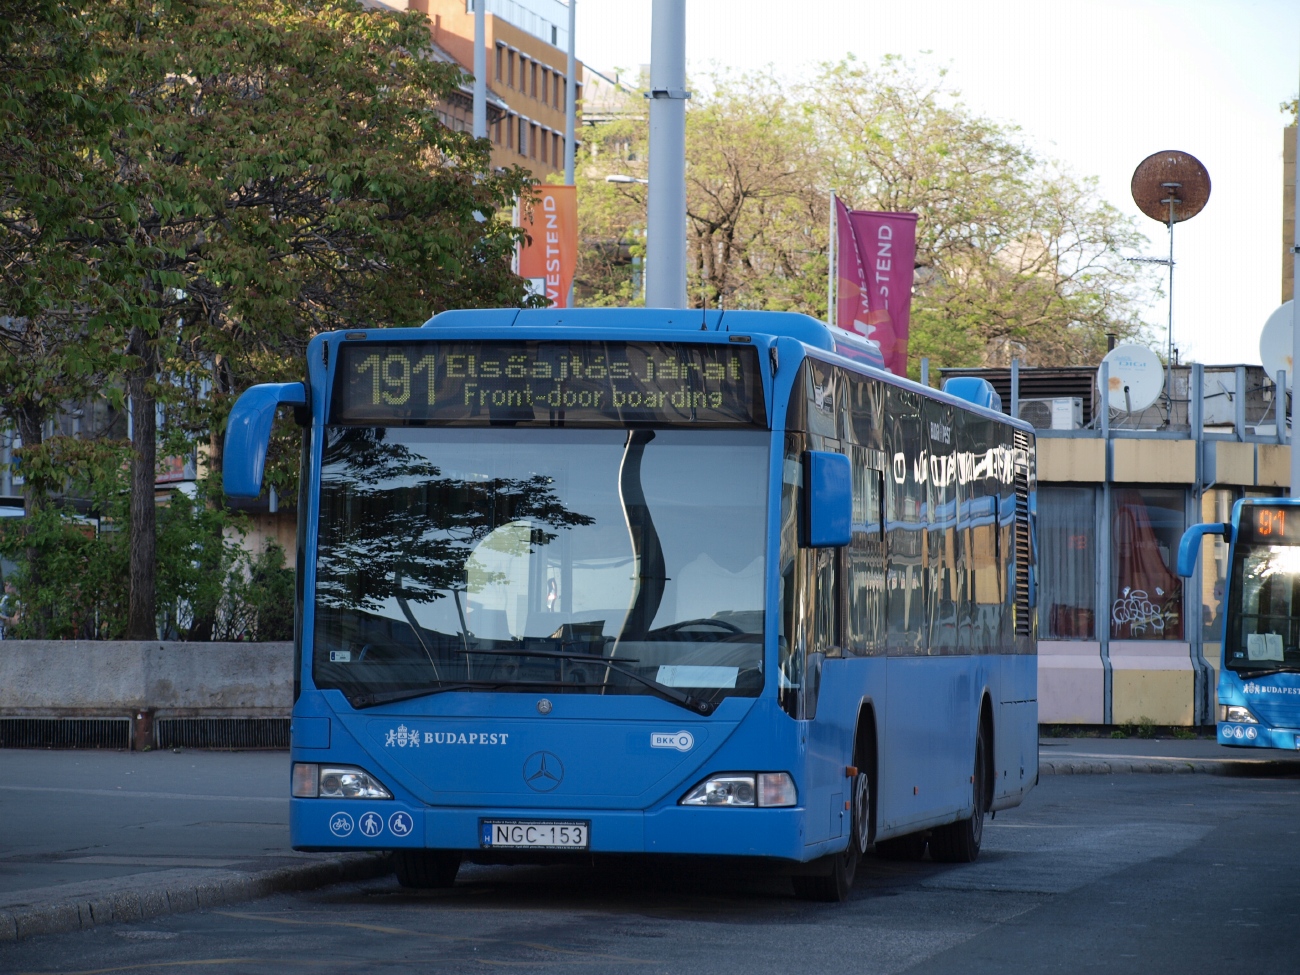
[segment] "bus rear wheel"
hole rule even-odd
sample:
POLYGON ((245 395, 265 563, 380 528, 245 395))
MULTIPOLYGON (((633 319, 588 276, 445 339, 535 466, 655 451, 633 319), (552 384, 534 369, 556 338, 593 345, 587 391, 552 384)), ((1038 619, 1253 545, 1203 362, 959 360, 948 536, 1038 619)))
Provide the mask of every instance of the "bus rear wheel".
POLYGON ((461 854, 455 851, 433 850, 395 850, 392 857, 395 874, 401 886, 414 889, 430 889, 447 888, 453 886, 461 861, 461 854))
POLYGON ((967 863, 976 861, 981 847, 984 818, 987 811, 987 772, 989 760, 987 749, 986 723, 981 720, 977 735, 976 750, 973 775, 973 812, 969 818, 934 829, 930 842, 931 856, 936 862, 967 863))

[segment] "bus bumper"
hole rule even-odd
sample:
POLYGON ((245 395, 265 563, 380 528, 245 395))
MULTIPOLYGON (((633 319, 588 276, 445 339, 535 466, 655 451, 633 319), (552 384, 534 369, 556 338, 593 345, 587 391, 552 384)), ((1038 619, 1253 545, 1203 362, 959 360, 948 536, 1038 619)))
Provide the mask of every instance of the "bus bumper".
POLYGON ((511 808, 422 808, 395 801, 290 799, 291 842, 294 849, 320 851, 385 850, 407 848, 451 849, 466 851, 488 849, 482 844, 483 821, 574 821, 590 823, 588 853, 642 853, 762 857, 804 861, 831 851, 837 841, 805 846, 803 808, 687 808, 675 806, 647 811, 630 810, 552 809, 523 811, 511 808))
POLYGON ((1233 747, 1243 747, 1277 749, 1292 751, 1300 749, 1300 728, 1271 728, 1263 725, 1228 722, 1218 722, 1218 740, 1221 745, 1233 747))

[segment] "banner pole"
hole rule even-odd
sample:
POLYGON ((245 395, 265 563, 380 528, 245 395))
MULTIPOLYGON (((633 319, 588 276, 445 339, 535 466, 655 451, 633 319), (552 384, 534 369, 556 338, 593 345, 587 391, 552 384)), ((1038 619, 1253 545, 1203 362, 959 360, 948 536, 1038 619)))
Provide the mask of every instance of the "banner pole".
POLYGON ((835 319, 835 296, 837 251, 836 244, 837 240, 836 227, 836 192, 831 189, 830 196, 829 235, 828 250, 828 281, 827 324, 832 327, 836 324, 835 319))

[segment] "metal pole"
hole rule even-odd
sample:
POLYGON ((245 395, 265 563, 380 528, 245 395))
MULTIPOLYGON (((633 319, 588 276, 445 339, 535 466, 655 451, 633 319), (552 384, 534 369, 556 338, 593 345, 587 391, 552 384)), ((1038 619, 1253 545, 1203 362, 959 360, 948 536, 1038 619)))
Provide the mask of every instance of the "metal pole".
POLYGON ((836 223, 837 219, 836 202, 836 193, 832 189, 830 196, 829 236, 828 255, 828 285, 827 324, 832 327, 836 325, 835 294, 837 254, 837 242, 836 223))
POLYGON ((475 138, 487 138, 487 112, 486 108, 487 88, 486 76, 487 72, 486 37, 485 21, 487 0, 473 0, 474 4, 475 27, 473 67, 474 82, 473 87, 473 134, 475 138))
POLYGON ((652 11, 652 57, 649 99, 649 171, 647 235, 647 307, 686 308, 686 197, 685 174, 685 101, 690 95, 685 89, 685 0, 654 0, 652 11))
POLYGON ((1167 329, 1166 395, 1167 399, 1167 425, 1172 427, 1173 413, 1173 367, 1172 344, 1174 255, 1173 251, 1174 231, 1174 205, 1177 201, 1175 195, 1178 185, 1170 185, 1169 190, 1169 221, 1168 225, 1169 237, 1169 256, 1168 260, 1169 280, 1168 324, 1167 329))
POLYGON ((575 177, 576 96, 576 59, 575 48, 576 0, 569 0, 568 43, 566 86, 566 105, 564 167, 566 185, 574 185, 575 177))
MULTIPOLYGON (((1296 310, 1300 297, 1300 177, 1293 183, 1293 217, 1296 218, 1293 245, 1292 339, 1293 343, 1292 368, 1292 381, 1293 391, 1291 411, 1291 464, 1290 497, 1300 498, 1300 450, 1296 450, 1295 439, 1298 428, 1296 417, 1296 393, 1300 393, 1300 384, 1293 378, 1300 366, 1300 316, 1296 310)), ((1296 145, 1297 151, 1296 173, 1300 175, 1300 112, 1298 115, 1296 130, 1296 145)), ((1278 395, 1285 395, 1285 389, 1281 389, 1278 395)))

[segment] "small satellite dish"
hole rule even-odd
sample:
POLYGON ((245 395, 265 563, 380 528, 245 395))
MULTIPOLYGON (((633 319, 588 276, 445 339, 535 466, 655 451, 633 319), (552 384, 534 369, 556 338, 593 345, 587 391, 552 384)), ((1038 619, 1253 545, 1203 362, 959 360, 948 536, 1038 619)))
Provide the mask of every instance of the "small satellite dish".
POLYGON ((1275 381, 1279 371, 1285 369, 1287 389, 1292 389, 1293 359, 1293 301, 1289 300, 1280 305, 1268 318, 1261 333, 1259 348, 1261 361, 1267 374, 1275 381))
POLYGON ((1164 224, 1182 222, 1198 214, 1207 203, 1210 195, 1210 180, 1207 170, 1193 155, 1176 150, 1153 153, 1142 161, 1134 172, 1131 183, 1132 196, 1139 209, 1150 218, 1164 224))
POLYGON ((1103 387, 1100 367, 1097 378, 1098 389, 1104 394, 1109 408, 1126 412, 1135 412, 1145 409, 1154 403, 1162 391, 1164 379, 1164 368, 1155 352, 1144 346, 1133 344, 1120 344, 1107 353, 1103 360, 1107 365, 1109 389, 1103 387))

